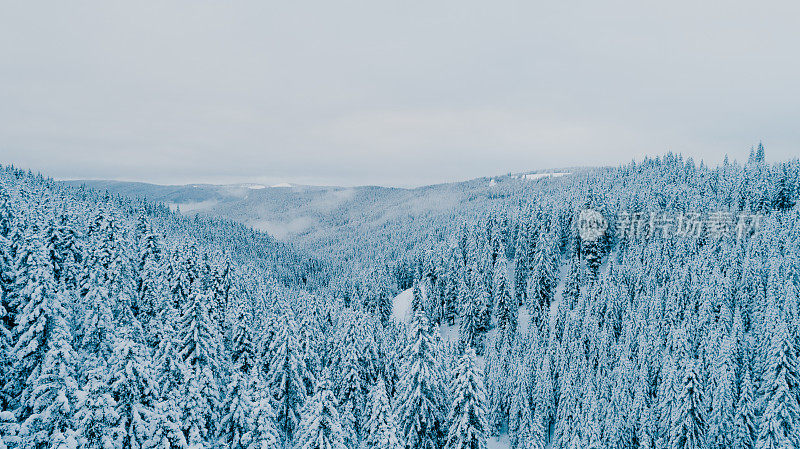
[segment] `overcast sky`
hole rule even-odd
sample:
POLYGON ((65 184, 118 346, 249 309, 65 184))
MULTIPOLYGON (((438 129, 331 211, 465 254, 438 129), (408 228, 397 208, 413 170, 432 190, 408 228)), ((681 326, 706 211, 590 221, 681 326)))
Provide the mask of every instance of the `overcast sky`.
POLYGON ((139 180, 163 183, 208 182, 293 182, 331 184, 418 185, 512 172, 580 165, 616 164, 673 150, 715 164, 727 153, 742 161, 752 145, 763 139, 771 161, 800 155, 800 1, 584 1, 329 1, 24 1, 0 0, 0 162, 40 170, 53 177, 139 180))

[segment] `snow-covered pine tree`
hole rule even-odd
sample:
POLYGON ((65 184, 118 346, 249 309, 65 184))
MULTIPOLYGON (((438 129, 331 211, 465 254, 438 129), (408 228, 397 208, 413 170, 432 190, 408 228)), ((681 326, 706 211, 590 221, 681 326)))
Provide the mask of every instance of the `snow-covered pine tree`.
POLYGON ((216 321, 221 323, 226 320, 225 311, 229 309, 232 300, 235 294, 233 284, 233 275, 231 269, 231 262, 229 258, 223 256, 222 260, 210 267, 208 276, 209 280, 208 290, 211 295, 210 313, 212 318, 216 321))
POLYGON ((783 164, 780 168, 780 172, 773 202, 773 207, 779 210, 783 211, 791 209, 796 204, 794 199, 795 193, 791 182, 792 176, 789 171, 787 164, 783 164))
POLYGON ((280 439, 279 432, 275 424, 275 412, 271 405, 270 395, 262 385, 258 375, 255 380, 255 390, 253 394, 253 428, 251 442, 251 449, 275 449, 279 447, 280 439))
POLYGON ((13 449, 19 447, 20 441, 19 434, 20 426, 13 412, 4 410, 5 411, 0 411, 0 449, 13 449))
POLYGON ((163 309, 158 312, 157 318, 153 320, 152 332, 148 340, 158 342, 154 352, 154 372, 156 383, 159 387, 159 398, 163 399, 170 398, 176 398, 179 393, 179 388, 183 381, 184 368, 182 359, 176 356, 180 347, 179 336, 177 331, 178 311, 173 308, 171 301, 165 301, 163 309))
POLYGON ((700 377, 700 370, 699 363, 692 359, 685 359, 682 364, 683 375, 680 384, 675 408, 673 413, 670 437, 670 448, 675 449, 702 449, 706 447, 706 432, 707 426, 705 412, 705 400, 700 377))
POLYGON ((734 434, 734 417, 736 401, 736 376, 735 371, 736 367, 734 342, 730 336, 724 336, 716 362, 712 368, 711 379, 712 385, 711 392, 711 411, 708 421, 708 448, 727 449, 731 447, 734 434))
POLYGON ((55 448, 66 448, 77 444, 75 421, 75 411, 78 399, 78 389, 74 369, 76 357, 71 344, 72 338, 66 309, 62 305, 63 292, 55 285, 47 255, 41 249, 33 257, 35 265, 30 279, 21 296, 25 302, 18 316, 19 337, 14 348, 17 364, 14 370, 23 387, 20 397, 18 416, 22 422, 20 434, 22 447, 40 447, 46 443, 55 448))
POLYGON ((509 409, 509 419, 508 432, 512 449, 519 446, 524 434, 531 426, 533 403, 533 380, 530 366, 526 357, 517 354, 518 360, 510 367, 516 371, 511 383, 513 384, 509 409))
POLYGON ((118 218, 109 212, 102 212, 97 219, 97 226, 91 233, 91 245, 87 252, 86 261, 81 289, 81 294, 84 298, 89 290, 91 281, 108 289, 109 304, 114 314, 115 319, 122 320, 126 325, 130 324, 131 305, 134 286, 130 271, 129 260, 126 254, 129 250, 124 234, 124 229, 120 226, 118 218), (90 274, 94 272, 94 279, 90 274))
POLYGON ((15 226, 14 221, 14 213, 12 208, 11 199, 6 188, 2 185, 0 185, 0 236, 9 239, 11 235, 13 226, 15 226))
POLYGON ((415 314, 416 312, 424 310, 424 302, 422 290, 419 280, 415 278, 412 290, 411 313, 415 314))
POLYGON ((183 308, 178 328, 179 357, 185 370, 183 376, 184 382, 181 389, 180 404, 183 414, 183 429, 190 448, 200 448, 205 446, 215 434, 218 423, 220 394, 219 380, 221 376, 221 339, 216 323, 212 321, 208 313, 208 307, 210 295, 202 292, 198 283, 192 286, 190 295, 183 308))
MULTIPOLYGON (((3 200, 4 191, 0 187, 0 392, 12 373, 13 361, 12 357, 14 342, 14 329, 16 318, 15 308, 12 304, 13 272, 14 263, 11 251, 11 243, 4 234, 2 217, 4 205, 3 200)), ((0 394, 0 410, 5 410, 11 401, 4 395, 0 394)))
POLYGON ((121 439, 122 435, 118 426, 120 417, 117 411, 117 404, 111 394, 105 366, 100 365, 88 373, 88 379, 80 394, 80 400, 75 415, 79 437, 80 447, 88 449, 105 449, 130 446, 123 446, 121 439))
POLYGON ((393 310, 393 298, 392 291, 388 283, 387 276, 384 274, 379 277, 380 281, 379 287, 376 293, 375 304, 375 311, 381 322, 385 327, 390 322, 393 310))
POLYGON ((138 245, 139 249, 138 262, 136 273, 136 314, 150 336, 153 332, 154 324, 150 323, 164 307, 163 303, 168 301, 168 294, 163 263, 163 252, 158 235, 153 232, 150 223, 145 220, 138 245))
POLYGON ((490 327, 491 319, 490 307, 488 307, 491 302, 491 296, 487 291, 481 276, 475 267, 473 273, 473 287, 469 290, 464 283, 462 310, 462 320, 460 324, 460 338, 466 344, 475 348, 478 354, 482 354, 484 346, 484 337, 490 327))
POLYGON ((57 220, 52 220, 45 231, 46 239, 46 245, 50 254, 51 263, 54 268, 54 278, 57 283, 62 282, 69 288, 76 288, 78 285, 79 269, 79 265, 82 261, 82 256, 83 250, 80 245, 77 231, 73 228, 66 214, 62 213, 57 220))
POLYGON ((758 435, 755 447, 761 449, 796 447, 800 446, 800 405, 797 400, 800 393, 800 367, 798 363, 796 350, 786 322, 780 316, 776 309, 777 305, 772 302, 767 316, 771 318, 768 325, 773 327, 764 365, 759 392, 759 402, 761 413, 758 435))
POLYGON ((489 237, 489 255, 491 264, 491 268, 493 268, 497 260, 501 257, 505 258, 506 248, 506 236, 502 225, 500 224, 502 221, 496 217, 491 217, 487 224, 490 226, 489 237))
POLYGON ((300 422, 302 408, 310 393, 309 383, 313 381, 313 375, 308 370, 301 353, 298 339, 296 325, 290 311, 286 311, 280 318, 277 324, 277 331, 272 340, 268 352, 271 356, 265 385, 272 396, 272 404, 276 414, 276 425, 287 441, 291 440, 300 422))
POLYGON ((550 424, 554 421, 554 417, 556 413, 556 402, 554 398, 557 393, 552 375, 553 370, 550 353, 556 353, 555 344, 551 342, 551 346, 542 349, 542 357, 535 359, 535 363, 538 363, 538 367, 534 375, 535 386, 534 395, 534 410, 532 416, 532 425, 530 431, 530 437, 536 440, 532 447, 544 447, 548 439, 548 431, 550 424))
POLYGON ((577 257, 573 257, 569 264, 569 269, 565 280, 564 289, 562 293, 562 299, 566 302, 567 310, 571 310, 575 305, 581 292, 580 290, 581 286, 581 268, 580 261, 577 257))
POLYGON ((325 371, 317 385, 315 394, 309 399, 303 410, 303 417, 300 423, 295 448, 300 449, 348 449, 344 442, 344 437, 339 415, 336 406, 336 400, 330 388, 329 374, 325 371))
POLYGON ((366 399, 363 394, 362 380, 359 368, 358 354, 355 353, 355 345, 350 345, 346 350, 343 367, 339 368, 344 372, 337 390, 338 396, 340 417, 343 430, 344 442, 347 447, 358 447, 361 436, 366 405, 366 399))
POLYGON ((522 426, 519 429, 519 434, 516 449, 545 449, 546 431, 541 421, 534 416, 531 410, 526 408, 523 411, 521 422, 522 426))
POLYGON ((181 413, 177 404, 177 399, 171 398, 167 398, 157 403, 153 415, 151 422, 149 423, 151 431, 148 436, 148 448, 169 449, 188 449, 188 445, 183 431, 181 427, 181 413))
POLYGON ((753 449, 758 433, 757 420, 754 403, 754 388, 749 368, 745 368, 742 377, 738 402, 736 408, 734 420, 734 433, 732 436, 733 443, 731 447, 734 449, 753 449))
POLYGON ((117 404, 116 412, 119 418, 116 427, 119 435, 121 447, 133 449, 148 449, 152 430, 150 423, 154 421, 154 409, 156 405, 159 392, 153 376, 152 364, 149 350, 143 344, 135 342, 123 334, 115 339, 113 354, 110 365, 110 384, 113 397, 117 404))
POLYGON ((365 442, 368 449, 401 449, 402 446, 398 440, 397 429, 394 414, 390 406, 384 382, 381 378, 371 387, 369 399, 370 405, 370 412, 368 420, 366 424, 367 432, 367 437, 365 442))
POLYGON ((447 271, 443 274, 444 278, 443 305, 442 303, 443 313, 443 321, 447 324, 452 326, 459 314, 459 281, 461 277, 456 256, 454 254, 449 257, 447 271))
POLYGON ((395 401, 395 412, 400 433, 400 438, 408 449, 439 449, 445 427, 444 415, 446 396, 442 381, 441 369, 437 361, 437 346, 426 318, 422 312, 416 312, 408 338, 408 344, 402 357, 403 363, 403 370, 395 401))
POLYGON ((507 428, 509 405, 509 400, 511 396, 511 383, 509 377, 505 375, 509 368, 508 363, 509 355, 507 351, 508 346, 501 346, 496 342, 497 338, 493 338, 493 344, 487 346, 485 353, 484 371, 486 375, 485 387, 488 393, 487 398, 487 413, 486 420, 491 434, 498 435, 507 428))
POLYGON ((222 408, 221 420, 218 429, 217 444, 221 447, 232 449, 248 449, 256 447, 253 440, 255 428, 254 415, 254 406, 251 396, 250 385, 246 382, 245 374, 238 370, 233 370, 222 408))
POLYGON ((476 364, 476 356, 473 348, 467 347, 460 359, 455 372, 454 384, 452 389, 454 396, 447 421, 450 425, 445 447, 449 449, 485 449, 488 432, 488 427, 486 421, 486 394, 481 376, 476 364))
POLYGON ((494 305, 495 323, 501 341, 512 342, 517 331, 518 315, 518 308, 515 301, 511 296, 506 274, 507 266, 505 257, 500 257, 495 265, 494 288, 494 305))
POLYGON ((513 281, 514 289, 514 296, 518 306, 526 304, 527 298, 527 289, 528 277, 531 270, 530 249, 535 243, 531 241, 530 224, 528 219, 523 219, 519 227, 518 235, 515 242, 514 263, 514 277, 513 281))
POLYGON ((480 302, 473 299, 472 294, 466 282, 462 278, 459 282, 459 299, 461 319, 459 326, 459 332, 460 340, 466 344, 475 347, 480 347, 482 339, 481 328, 481 318, 482 308, 480 302))
POLYGON ((599 269, 602 263, 602 259, 603 253, 601 240, 589 240, 581 243, 581 256, 586 262, 588 281, 597 281, 599 274, 599 269))
POLYGON ((196 281, 200 275, 197 260, 197 247, 193 244, 189 244, 173 253, 168 266, 168 272, 167 276, 174 307, 181 308, 189 298, 192 289, 196 281))
POLYGON ((241 372, 246 376, 250 376, 252 371, 258 365, 256 345, 251 327, 253 319, 251 311, 247 305, 241 304, 234 325, 233 333, 230 344, 230 356, 233 369, 241 372))
POLYGON ((86 294, 83 299, 81 323, 78 328, 80 331, 78 348, 84 363, 92 363, 91 359, 107 359, 111 354, 113 342, 113 333, 114 325, 112 307, 112 300, 108 282, 103 274, 96 270, 89 268, 89 278, 85 283, 86 294))
POLYGON ((547 234, 542 231, 539 236, 535 257, 532 263, 532 271, 529 276, 528 295, 528 307, 532 317, 540 325, 546 322, 546 313, 553 298, 557 284, 557 270, 556 259, 552 252, 552 244, 547 234))

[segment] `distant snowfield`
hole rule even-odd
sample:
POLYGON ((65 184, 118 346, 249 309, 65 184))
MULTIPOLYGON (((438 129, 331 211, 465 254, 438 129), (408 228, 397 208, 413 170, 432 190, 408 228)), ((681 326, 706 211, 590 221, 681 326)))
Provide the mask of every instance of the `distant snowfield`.
POLYGON ((555 178, 573 174, 570 172, 555 172, 553 173, 534 173, 522 175, 522 178, 528 180, 536 180, 546 178, 555 178))
MULTIPOLYGON (((516 179, 521 179, 531 181, 548 178, 556 178, 573 174, 570 172, 551 172, 547 173, 531 173, 519 175, 512 175, 509 177, 516 179)), ((497 179, 491 178, 489 181, 489 187, 494 187, 497 183, 497 179)))
POLYGON ((264 189, 267 187, 263 185, 250 185, 247 187, 251 190, 259 190, 264 189))
POLYGON ((282 183, 275 184, 270 187, 274 188, 289 188, 293 186, 289 183, 284 182, 282 183))

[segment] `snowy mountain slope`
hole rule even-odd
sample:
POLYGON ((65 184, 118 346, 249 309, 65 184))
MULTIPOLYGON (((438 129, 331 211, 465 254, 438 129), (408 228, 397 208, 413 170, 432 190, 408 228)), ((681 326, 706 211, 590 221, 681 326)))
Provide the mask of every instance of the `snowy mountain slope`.
MULTIPOLYGON (((410 189, 369 186, 354 187, 286 186, 258 189, 253 189, 245 185, 196 185, 168 186, 140 183, 109 181, 63 181, 72 186, 84 185, 116 194, 140 197, 164 203, 186 214, 198 213, 209 216, 231 219, 267 232, 280 240, 289 240, 319 254, 342 251, 338 246, 340 241, 353 242, 383 234, 383 239, 392 239, 391 235, 400 227, 421 240, 427 237, 437 221, 470 221, 497 207, 505 207, 530 191, 546 191, 574 176, 555 178, 549 175, 531 180, 515 174, 490 178, 482 178, 461 182, 433 185, 410 189)), ((570 171, 576 175, 585 173, 587 169, 570 171)))

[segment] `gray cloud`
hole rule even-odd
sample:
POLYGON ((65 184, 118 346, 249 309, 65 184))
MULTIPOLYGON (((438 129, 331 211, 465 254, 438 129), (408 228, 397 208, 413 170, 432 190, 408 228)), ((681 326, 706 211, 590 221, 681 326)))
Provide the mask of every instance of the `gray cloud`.
POLYGON ((436 1, 416 4, 405 1, 346 1, 131 2, 4 2, 0 16, 0 160, 65 178, 112 178, 166 182, 278 182, 413 185, 523 170, 593 164, 615 164, 641 155, 677 151, 716 163, 726 152, 741 160, 750 146, 763 138, 770 158, 795 157, 800 139, 800 86, 797 82, 800 4, 792 2, 515 2, 436 1))

